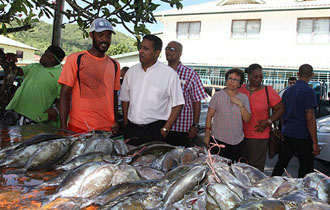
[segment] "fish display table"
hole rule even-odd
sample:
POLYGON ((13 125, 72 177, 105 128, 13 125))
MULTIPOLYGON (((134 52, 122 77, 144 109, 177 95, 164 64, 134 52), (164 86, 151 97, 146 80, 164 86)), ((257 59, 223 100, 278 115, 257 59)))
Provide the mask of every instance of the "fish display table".
POLYGON ((16 126, 0 129, 0 210, 22 210, 52 209, 67 210, 98 210, 135 209, 185 210, 242 209, 330 209, 330 178, 320 173, 311 173, 300 179, 287 177, 270 177, 253 167, 243 163, 232 163, 228 159, 215 155, 211 155, 204 147, 192 147, 186 148, 169 145, 163 142, 152 142, 136 147, 132 147, 120 139, 111 138, 111 133, 107 132, 93 131, 82 134, 65 134, 59 130, 45 125, 30 125, 26 126, 16 126))

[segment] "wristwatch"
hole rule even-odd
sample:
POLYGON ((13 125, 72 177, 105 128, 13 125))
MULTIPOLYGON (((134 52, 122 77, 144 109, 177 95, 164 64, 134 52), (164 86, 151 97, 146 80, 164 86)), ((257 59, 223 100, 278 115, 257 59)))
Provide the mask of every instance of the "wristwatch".
POLYGON ((164 127, 161 129, 166 133, 168 133, 170 131, 164 127))
POLYGON ((272 124, 272 120, 270 118, 267 120, 269 124, 272 124))
POLYGON ((194 124, 196 123, 192 124, 192 127, 196 127, 198 130, 200 128, 199 124, 194 124))

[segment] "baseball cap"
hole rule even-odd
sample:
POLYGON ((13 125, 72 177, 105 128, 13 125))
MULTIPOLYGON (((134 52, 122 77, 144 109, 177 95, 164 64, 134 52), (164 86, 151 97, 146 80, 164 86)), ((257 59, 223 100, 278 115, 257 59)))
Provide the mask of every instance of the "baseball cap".
POLYGON ((90 27, 90 32, 94 32, 92 31, 98 32, 102 32, 108 30, 110 30, 112 33, 116 34, 111 23, 107 20, 103 18, 99 18, 95 19, 92 23, 90 27))

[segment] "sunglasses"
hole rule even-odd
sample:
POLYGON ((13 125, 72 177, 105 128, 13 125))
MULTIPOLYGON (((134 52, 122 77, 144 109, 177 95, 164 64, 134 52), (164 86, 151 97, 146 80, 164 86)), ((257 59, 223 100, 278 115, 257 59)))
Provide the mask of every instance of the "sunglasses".
POLYGON ((173 47, 166 47, 165 50, 173 51, 177 50, 173 47))

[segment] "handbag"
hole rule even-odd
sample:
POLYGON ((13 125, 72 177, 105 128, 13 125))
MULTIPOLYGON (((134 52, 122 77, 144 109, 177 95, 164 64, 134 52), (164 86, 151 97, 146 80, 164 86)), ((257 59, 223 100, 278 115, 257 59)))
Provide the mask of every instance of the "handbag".
MULTIPOLYGON (((268 143, 268 154, 270 159, 272 159, 275 155, 279 153, 281 144, 281 141, 285 140, 277 124, 273 122, 270 126, 271 126, 269 138, 268 143)), ((268 90, 267 85, 265 88, 267 97, 268 109, 268 114, 270 117, 270 108, 269 101, 268 90)))

